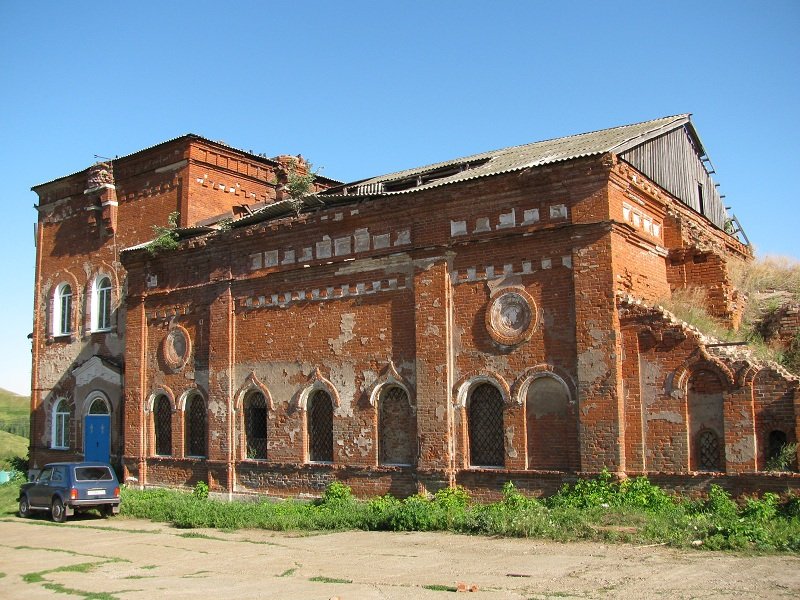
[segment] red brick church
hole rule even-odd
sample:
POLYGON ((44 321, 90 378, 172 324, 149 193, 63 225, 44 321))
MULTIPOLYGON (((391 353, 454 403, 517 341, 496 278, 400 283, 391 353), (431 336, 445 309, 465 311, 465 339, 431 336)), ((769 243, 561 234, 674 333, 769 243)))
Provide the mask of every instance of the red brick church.
POLYGON ((317 496, 331 480, 345 481, 360 495, 406 495, 459 483, 478 497, 492 498, 507 480, 532 493, 551 493, 565 481, 600 471, 648 475, 655 483, 696 491, 716 481, 735 492, 798 487, 800 475, 765 473, 765 462, 779 444, 797 441, 800 428, 799 380, 778 366, 757 361, 746 349, 710 339, 659 307, 657 301, 684 287, 703 288, 711 314, 736 327, 742 306, 729 277, 730 265, 752 259, 751 250, 732 231, 702 144, 687 114, 493 151, 349 183, 317 176, 305 196, 290 192, 308 170, 302 157, 267 158, 190 134, 34 187, 39 197, 33 346, 31 466, 54 460, 104 457, 122 469, 129 485, 188 487, 203 479, 217 492, 317 496))

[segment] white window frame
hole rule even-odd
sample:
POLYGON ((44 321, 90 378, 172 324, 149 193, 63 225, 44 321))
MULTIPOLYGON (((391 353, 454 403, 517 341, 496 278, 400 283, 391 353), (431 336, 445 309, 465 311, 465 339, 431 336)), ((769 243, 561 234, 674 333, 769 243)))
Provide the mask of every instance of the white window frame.
POLYGON ((103 274, 96 278, 92 287, 91 316, 91 330, 94 332, 103 332, 112 330, 111 316, 112 296, 112 288, 111 277, 103 274), (102 282, 108 281, 108 287, 101 287, 102 282))
POLYGON ((70 411, 66 399, 61 398, 57 401, 53 408, 51 438, 51 448, 65 450, 69 449, 70 422, 70 411))
POLYGON ((73 302, 74 294, 72 290, 72 286, 67 282, 63 282, 57 286, 53 298, 53 336, 56 337, 68 336, 72 334, 74 329, 73 324, 73 302), (65 302, 68 304, 65 311, 65 302))

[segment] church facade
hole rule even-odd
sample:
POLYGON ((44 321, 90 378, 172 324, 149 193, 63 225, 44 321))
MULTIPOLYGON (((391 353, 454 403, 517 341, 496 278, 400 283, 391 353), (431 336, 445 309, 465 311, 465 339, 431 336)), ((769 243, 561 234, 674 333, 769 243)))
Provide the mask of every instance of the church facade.
POLYGON ((659 307, 658 301, 683 288, 701 288, 710 314, 735 327, 743 305, 729 278, 732 264, 753 259, 750 250, 734 233, 706 163, 705 151, 687 114, 525 145, 349 183, 317 177, 307 194, 290 196, 287 190, 308 172, 301 156, 266 159, 191 134, 34 188, 39 195, 31 455, 33 462, 93 455, 105 442, 96 425, 108 422, 108 453, 131 485, 187 487, 203 480, 218 492, 288 496, 317 495, 333 480, 345 481, 360 495, 407 495, 459 483, 478 497, 494 498, 505 480, 535 494, 554 492, 563 482, 605 469, 620 474, 645 474, 666 486, 693 491, 717 482, 736 492, 797 487, 798 475, 765 473, 766 460, 779 444, 797 441, 800 422, 796 378, 775 364, 763 364, 743 348, 712 340, 659 307))

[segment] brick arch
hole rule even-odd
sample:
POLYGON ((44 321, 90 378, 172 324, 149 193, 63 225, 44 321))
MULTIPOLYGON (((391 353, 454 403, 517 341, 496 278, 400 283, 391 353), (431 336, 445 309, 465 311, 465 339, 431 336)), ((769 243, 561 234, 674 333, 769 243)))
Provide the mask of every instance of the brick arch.
POLYGON ((543 363, 526 369, 514 383, 512 390, 512 394, 514 399, 518 405, 524 405, 526 398, 528 389, 535 379, 543 377, 550 377, 560 382, 565 388, 568 394, 570 403, 574 403, 578 397, 577 392, 577 387, 573 379, 567 371, 559 367, 549 364, 543 363))
POLYGON ((176 411, 176 400, 173 391, 165 384, 154 389, 148 397, 145 404, 145 412, 152 415, 154 403, 157 397, 163 395, 167 397, 170 403, 171 408, 173 415, 176 411))
POLYGON ((368 394, 369 404, 373 407, 377 408, 381 393, 390 386, 396 386, 402 389, 406 394, 412 412, 416 414, 416 400, 412 392, 412 388, 408 381, 398 373, 393 362, 390 360, 387 366, 382 373, 370 386, 368 394))
POLYGON ((207 394, 200 388, 196 386, 192 386, 180 394, 180 395, 175 404, 176 410, 180 412, 185 412, 187 400, 191 397, 196 396, 200 396, 205 404, 208 404, 207 394))
POLYGON ((694 355, 688 358, 672 375, 669 379, 666 392, 671 393, 676 390, 679 390, 685 394, 688 389, 688 384, 693 374, 703 370, 711 371, 717 375, 722 383, 725 393, 736 386, 736 380, 731 369, 720 360, 708 354, 705 349, 701 349, 700 355, 694 355))
POLYGON ((339 394, 332 382, 323 376, 318 368, 316 368, 309 381, 308 385, 301 390, 297 396, 295 404, 297 409, 306 412, 308 399, 314 391, 321 390, 326 391, 330 396, 334 406, 338 408, 341 404, 339 394))
POLYGON ((56 292, 62 284, 66 283, 71 286, 72 292, 72 304, 71 309, 72 325, 73 333, 81 322, 79 309, 82 304, 82 288, 76 276, 70 271, 65 269, 54 274, 51 279, 51 284, 46 293, 47 321, 45 330, 50 338, 55 337, 55 316, 57 300, 55 296, 56 292))
POLYGON ((505 405, 510 405, 512 396, 510 386, 503 377, 494 371, 486 370, 479 370, 471 373, 464 377, 456 384, 455 389, 456 393, 454 398, 456 407, 461 408, 466 408, 466 404, 470 393, 474 388, 482 383, 488 383, 497 387, 500 392, 505 405))
POLYGON ((241 412, 246 396, 254 391, 260 392, 264 396, 268 409, 273 411, 275 410, 273 398, 268 388, 255 374, 252 370, 243 383, 234 394, 234 401, 233 408, 236 413, 241 412))

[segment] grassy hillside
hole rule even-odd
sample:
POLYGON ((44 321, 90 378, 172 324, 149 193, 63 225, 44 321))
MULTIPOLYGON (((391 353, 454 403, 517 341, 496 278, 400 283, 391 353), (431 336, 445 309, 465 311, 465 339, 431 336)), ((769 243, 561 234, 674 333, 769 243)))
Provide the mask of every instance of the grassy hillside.
POLYGON ((740 331, 730 330, 710 316, 703 307, 706 303, 704 290, 697 288, 678 290, 669 297, 658 302, 682 320, 696 327, 705 334, 711 335, 723 341, 746 341, 748 346, 759 358, 776 362, 795 373, 800 374, 800 331, 796 333, 795 341, 787 347, 782 347, 771 341, 764 339, 761 334, 762 323, 783 306, 800 302, 800 263, 792 259, 767 257, 748 264, 734 265, 732 276, 733 283, 746 300, 740 331))
POLYGON ((0 469, 9 468, 9 460, 13 457, 28 457, 30 400, 28 396, 21 396, 0 388, 0 469))
POLYGON ((25 438, 29 437, 29 429, 30 399, 26 396, 21 396, 0 388, 0 431, 5 431, 25 438))
POLYGON ((13 457, 26 457, 28 453, 28 449, 29 439, 9 433, 5 431, 0 431, 0 469, 5 469, 9 468, 9 460, 13 457))

